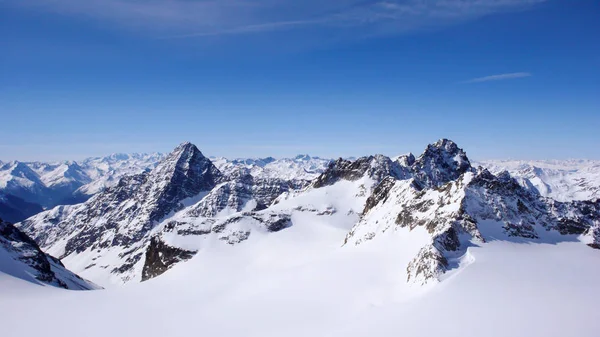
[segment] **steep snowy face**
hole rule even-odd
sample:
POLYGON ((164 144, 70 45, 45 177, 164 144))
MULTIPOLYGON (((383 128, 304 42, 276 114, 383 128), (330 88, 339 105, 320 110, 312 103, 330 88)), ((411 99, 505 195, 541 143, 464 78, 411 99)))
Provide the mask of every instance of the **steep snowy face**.
MULTIPOLYGON (((441 139, 435 143, 428 145, 425 151, 416 159, 412 165, 412 170, 414 174, 416 181, 424 187, 435 187, 440 186, 450 181, 455 180, 464 173, 471 170, 471 164, 464 151, 456 145, 453 141, 446 139, 441 139)), ((407 157, 407 162, 411 161, 407 157)))
POLYGON ((119 181, 118 185, 107 189, 82 204, 66 207, 60 206, 50 211, 41 213, 18 224, 21 229, 33 237, 46 250, 58 256, 77 271, 92 275, 96 272, 115 282, 122 282, 139 278, 143 262, 142 258, 149 241, 150 231, 164 218, 184 208, 186 199, 194 197, 213 188, 221 178, 220 172, 193 144, 185 143, 179 146, 152 171, 124 178, 119 181))
POLYGON ((558 161, 554 160, 538 161, 531 161, 491 160, 479 162, 478 164, 489 169, 492 173, 499 173, 506 170, 514 177, 518 179, 523 186, 534 190, 543 196, 552 198, 558 201, 585 200, 589 200, 600 198, 600 162, 591 160, 568 160, 558 161))
POLYGON ((34 241, 11 224, 0 219, 0 272, 32 282, 59 287, 67 289, 84 290, 97 289, 98 287, 74 274, 66 269, 59 260, 42 252, 38 246, 34 241))
POLYGON ((595 249, 599 244, 598 229, 600 222, 600 201, 592 202, 562 203, 543 198, 523 187, 507 173, 496 176, 484 169, 477 171, 469 171, 443 185, 425 188, 414 179, 402 180, 383 180, 367 201, 363 216, 346 238, 346 244, 360 245, 383 236, 414 237, 413 243, 418 242, 421 247, 415 256, 406 266, 409 282, 424 283, 441 278, 445 272, 469 262, 467 251, 469 246, 482 244, 491 240, 502 240, 518 242, 537 242, 582 241, 595 249))

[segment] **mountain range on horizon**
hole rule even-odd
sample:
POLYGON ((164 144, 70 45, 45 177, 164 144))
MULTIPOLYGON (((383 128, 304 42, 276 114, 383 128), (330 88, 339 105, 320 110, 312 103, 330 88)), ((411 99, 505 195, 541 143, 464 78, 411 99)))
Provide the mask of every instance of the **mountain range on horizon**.
MULTIPOLYGON (((0 162, 0 216, 10 222, 17 222, 42 211, 60 205, 70 205, 84 202, 95 194, 118 183, 119 179, 126 175, 136 174, 153 168, 165 157, 163 153, 116 153, 103 157, 91 157, 80 161, 32 162, 22 162, 18 161, 0 162)), ((593 199, 600 196, 600 160, 496 160, 474 161, 475 166, 480 165, 497 174, 506 170, 522 184, 536 189, 540 194, 561 201, 593 199)), ((291 158, 276 158, 272 157, 228 159, 224 157, 208 157, 222 171, 226 172, 242 167, 249 168, 253 176, 311 180, 324 171, 327 165, 333 159, 314 157, 307 154, 301 154, 291 158)), ((390 158, 395 159, 408 156, 403 155, 390 158)), ((348 160, 355 160, 355 157, 349 157, 348 160)))
POLYGON ((499 235, 505 240, 557 241, 578 239, 594 248, 600 244, 597 214, 600 210, 598 163, 587 161, 575 171, 573 161, 563 164, 569 168, 561 171, 561 162, 526 162, 498 161, 471 163, 465 152, 450 140, 442 139, 432 144, 418 157, 410 154, 390 158, 382 155, 332 160, 300 155, 294 158, 235 159, 207 158, 192 143, 184 142, 168 155, 119 155, 58 164, 12 162, 3 166, 3 193, 27 190, 16 197, 43 198, 43 193, 53 186, 70 186, 71 193, 87 192, 85 201, 51 207, 52 198, 43 202, 49 208, 43 212, 40 207, 29 211, 38 213, 16 221, 16 227, 32 238, 47 253, 58 258, 72 271, 104 287, 135 281, 143 281, 160 275, 181 262, 189 260, 205 247, 220 242, 235 246, 255 236, 269 235, 294 226, 298 217, 313 217, 348 230, 342 245, 361 245, 392 228, 405 228, 417 232, 424 228, 427 234, 412 243, 421 242, 406 267, 409 281, 423 284, 440 279, 446 271, 456 268, 471 242, 483 243, 499 235))

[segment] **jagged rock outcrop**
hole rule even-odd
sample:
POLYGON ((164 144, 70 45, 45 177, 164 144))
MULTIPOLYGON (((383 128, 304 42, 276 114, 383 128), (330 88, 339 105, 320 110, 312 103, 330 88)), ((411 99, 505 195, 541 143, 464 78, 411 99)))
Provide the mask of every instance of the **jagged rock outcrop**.
POLYGON ((38 283, 67 289, 80 290, 86 290, 97 289, 98 287, 92 283, 83 279, 66 269, 60 260, 44 253, 33 240, 11 224, 0 219, 0 271, 19 278, 38 283))
POLYGON ((435 143, 428 145, 425 151, 415 160, 411 166, 414 177, 416 182, 425 188, 430 187, 437 187, 458 178, 464 173, 471 170, 471 164, 464 151, 456 145, 453 141, 446 139, 441 139, 435 143))
POLYGON ((170 246, 166 244, 156 237, 153 237, 151 240, 146 252, 144 264, 142 271, 141 281, 145 281, 160 275, 167 271, 170 267, 179 262, 187 260, 194 256, 195 251, 190 251, 170 246))

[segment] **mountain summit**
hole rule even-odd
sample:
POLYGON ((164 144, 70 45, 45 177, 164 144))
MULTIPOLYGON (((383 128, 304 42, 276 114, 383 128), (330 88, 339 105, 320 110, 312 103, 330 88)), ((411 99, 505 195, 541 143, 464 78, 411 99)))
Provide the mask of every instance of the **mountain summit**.
POLYGON ((424 152, 416 159, 412 165, 412 171, 414 172, 415 178, 420 184, 426 187, 435 187, 440 186, 448 182, 456 179, 464 173, 472 169, 470 162, 465 152, 452 141, 447 139, 441 139, 436 142, 428 145, 424 152))

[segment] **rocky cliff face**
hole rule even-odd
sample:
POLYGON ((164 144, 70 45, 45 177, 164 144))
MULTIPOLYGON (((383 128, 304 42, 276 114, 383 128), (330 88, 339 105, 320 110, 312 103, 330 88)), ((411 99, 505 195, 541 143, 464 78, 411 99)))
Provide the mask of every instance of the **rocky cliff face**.
POLYGON ((61 261, 41 251, 37 244, 30 238, 11 224, 0 219, 0 271, 16 277, 24 279, 32 282, 54 286, 67 289, 80 290, 84 290, 97 289, 98 287, 92 283, 83 279, 66 269, 61 261))

